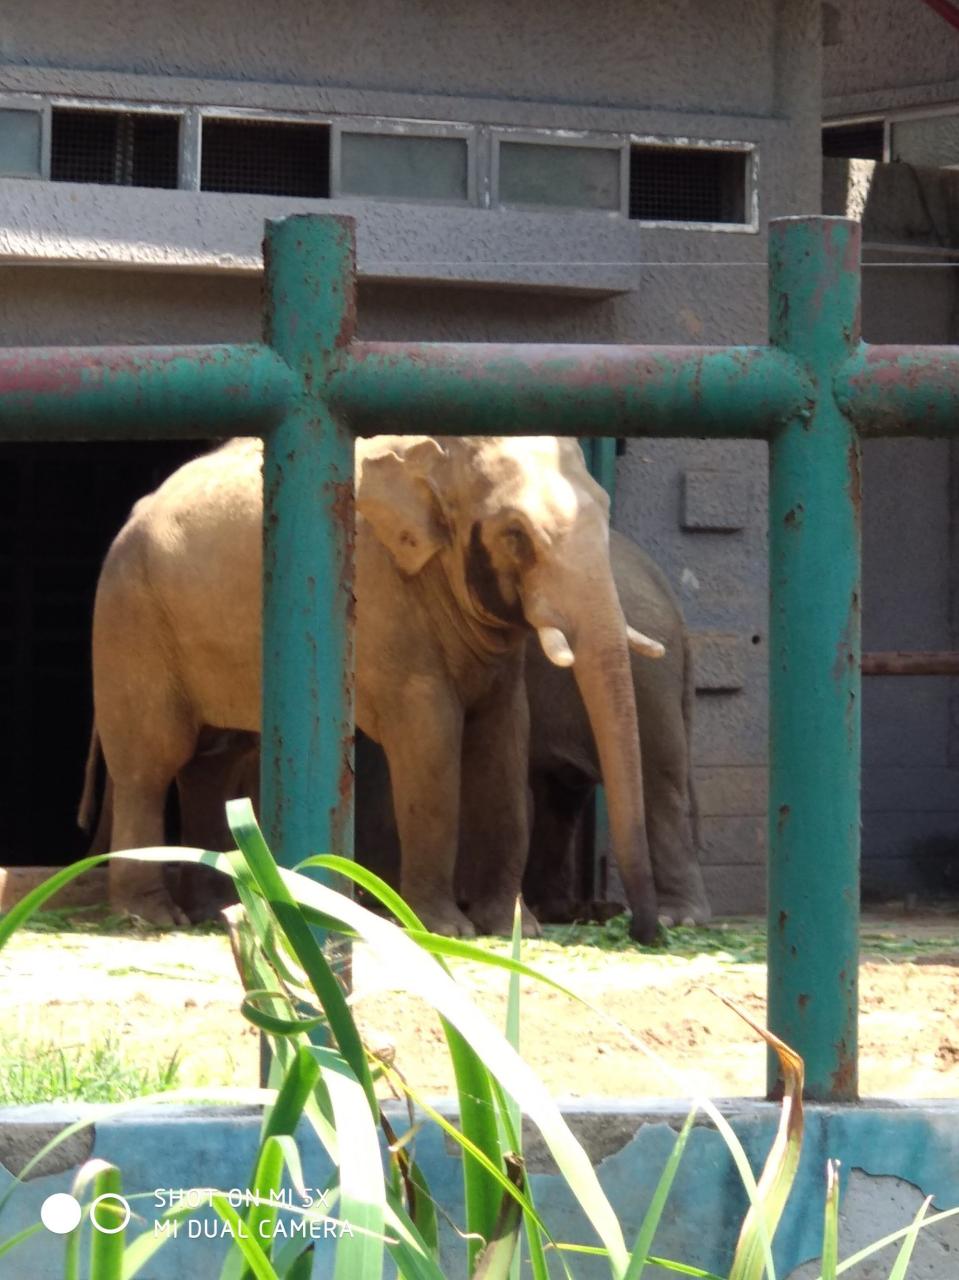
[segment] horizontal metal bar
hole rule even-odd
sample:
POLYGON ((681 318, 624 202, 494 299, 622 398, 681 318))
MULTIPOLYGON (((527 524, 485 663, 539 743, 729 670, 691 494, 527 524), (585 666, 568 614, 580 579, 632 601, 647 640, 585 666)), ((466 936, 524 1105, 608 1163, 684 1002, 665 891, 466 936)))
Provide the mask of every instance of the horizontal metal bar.
POLYGON ((93 440, 209 438, 264 434, 280 420, 299 391, 299 378, 268 346, 246 345, 163 347, 31 348, 0 350, 0 441, 93 440))
POLYGON ((959 347, 861 345, 836 377, 835 394, 840 407, 864 437, 950 437, 959 430, 959 347))
POLYGON ((940 676, 959 676, 959 651, 887 651, 881 652, 863 653, 861 669, 863 675, 915 676, 919 675, 940 676))
POLYGON ((811 386, 796 362, 782 352, 769 347, 641 347, 624 345, 456 344, 375 343, 355 343, 329 381, 330 401, 359 435, 414 431, 429 434, 566 434, 584 436, 643 435, 678 437, 766 437, 786 422, 808 414, 811 386))

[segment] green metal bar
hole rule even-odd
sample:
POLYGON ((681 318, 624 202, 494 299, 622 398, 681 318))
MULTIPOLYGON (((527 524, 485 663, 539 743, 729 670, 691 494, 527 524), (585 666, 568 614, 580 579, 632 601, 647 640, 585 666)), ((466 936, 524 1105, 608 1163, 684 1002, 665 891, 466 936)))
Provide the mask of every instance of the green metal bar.
POLYGON ((839 406, 865 437, 950 437, 959 430, 959 348, 935 346, 874 346, 861 344, 837 374, 835 389, 839 406))
POLYGON ((607 437, 586 438, 580 441, 589 471, 608 493, 612 507, 615 499, 616 477, 616 439, 607 437))
POLYGON ((287 867, 314 853, 331 852, 353 856, 354 653, 353 648, 353 489, 354 443, 351 433, 328 409, 324 397, 326 376, 352 335, 354 319, 354 253, 351 220, 297 216, 268 224, 265 246, 267 302, 266 340, 302 379, 302 390, 291 410, 266 441, 264 468, 264 597, 262 785, 264 821, 277 857, 287 867))
MULTIPOLYGON (((859 342, 859 224, 841 219, 783 219, 770 225, 770 340, 773 345, 804 363, 821 391, 810 415, 801 415, 774 434, 770 444, 770 721, 768 1020, 771 1030, 801 1053, 806 1063, 806 1092, 809 1099, 851 1100, 857 1097, 857 1035, 860 779, 860 444, 853 428, 831 395, 834 376, 859 342)), ((778 1070, 770 1063, 769 1086, 776 1092, 778 1070)))
POLYGON ((270 348, 255 344, 230 346, 168 347, 30 348, 0 350, 0 441, 168 439, 226 437, 239 434, 261 435, 279 422, 296 391, 297 381, 291 369, 270 348))
POLYGON ((330 379, 331 403, 345 415, 357 435, 410 431, 446 434, 562 434, 584 436, 638 435, 763 438, 806 406, 812 391, 799 366, 784 353, 764 347, 702 348, 565 345, 355 343, 343 365, 330 379))

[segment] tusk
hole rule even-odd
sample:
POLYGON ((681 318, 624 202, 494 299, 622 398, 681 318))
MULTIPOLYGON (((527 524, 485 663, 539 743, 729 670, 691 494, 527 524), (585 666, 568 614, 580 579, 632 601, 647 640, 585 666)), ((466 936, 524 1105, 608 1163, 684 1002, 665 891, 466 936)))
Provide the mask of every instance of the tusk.
POLYGON ((556 627, 546 626, 537 628, 537 634, 544 653, 550 662, 559 667, 571 667, 574 662, 574 654, 563 632, 556 627))
POLYGON ((654 640, 627 624, 627 638, 629 646, 633 651, 647 657, 657 659, 663 657, 665 653, 665 647, 659 642, 654 640))

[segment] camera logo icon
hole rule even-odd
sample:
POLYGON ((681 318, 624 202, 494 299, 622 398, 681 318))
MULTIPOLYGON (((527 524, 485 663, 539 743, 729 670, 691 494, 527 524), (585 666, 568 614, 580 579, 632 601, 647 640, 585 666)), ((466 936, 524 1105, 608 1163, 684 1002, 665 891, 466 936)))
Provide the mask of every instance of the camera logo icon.
MULTIPOLYGON (((118 1234, 125 1229, 132 1215, 129 1203, 121 1194, 106 1192, 96 1197, 90 1205, 89 1216, 93 1228, 103 1234, 118 1234)), ((67 1235, 78 1226, 82 1217, 82 1207, 75 1197, 67 1193, 53 1193, 43 1203, 40 1210, 41 1223, 53 1234, 67 1235)))

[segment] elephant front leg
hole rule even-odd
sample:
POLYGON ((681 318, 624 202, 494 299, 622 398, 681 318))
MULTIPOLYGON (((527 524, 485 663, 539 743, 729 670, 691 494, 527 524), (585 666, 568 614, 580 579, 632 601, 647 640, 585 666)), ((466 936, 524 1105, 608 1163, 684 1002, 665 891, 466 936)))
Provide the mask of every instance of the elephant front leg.
POLYGON ((460 845, 457 872, 457 892, 477 930, 484 934, 509 935, 512 931, 516 898, 521 900, 523 936, 539 936, 539 925, 521 898, 523 876, 529 851, 530 821, 527 782, 529 751, 529 715, 524 686, 520 677, 495 698, 468 717, 464 727, 462 760, 460 845))
MULTIPOLYGON (((400 893, 429 930, 449 936, 472 936, 476 930, 455 902, 454 879, 460 806, 460 760, 462 725, 461 713, 438 693, 415 699, 425 715, 397 714, 382 718, 390 725, 382 744, 386 752, 401 854, 400 893)), ((416 708, 405 707, 407 713, 416 708)))

